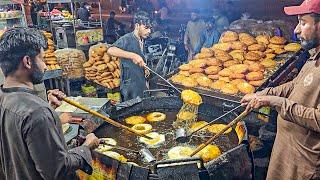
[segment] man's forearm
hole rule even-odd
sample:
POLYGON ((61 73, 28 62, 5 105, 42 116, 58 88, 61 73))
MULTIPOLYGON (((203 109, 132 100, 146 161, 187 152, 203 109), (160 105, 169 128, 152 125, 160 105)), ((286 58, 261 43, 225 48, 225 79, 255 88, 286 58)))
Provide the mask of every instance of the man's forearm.
POLYGON ((131 58, 137 54, 131 52, 125 51, 117 47, 110 47, 107 52, 110 56, 114 56, 116 57, 128 59, 133 59, 131 58))

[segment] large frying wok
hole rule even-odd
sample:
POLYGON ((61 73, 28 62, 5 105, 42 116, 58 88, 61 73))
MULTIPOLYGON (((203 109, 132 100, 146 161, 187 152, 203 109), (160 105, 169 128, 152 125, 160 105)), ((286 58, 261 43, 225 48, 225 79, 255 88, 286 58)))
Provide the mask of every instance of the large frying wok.
MULTIPOLYGON (((148 164, 139 163, 139 166, 120 162, 93 150, 94 168, 94 172, 92 176, 101 179, 250 179, 252 171, 252 161, 248 150, 247 139, 247 132, 245 124, 243 122, 236 126, 242 130, 238 134, 233 131, 230 138, 224 137, 216 143, 221 149, 223 153, 219 157, 204 164, 199 158, 192 158, 180 160, 166 160, 160 159, 154 164, 148 164)), ((111 118, 123 123, 123 118, 134 115, 143 114, 156 111, 173 113, 178 112, 183 103, 179 97, 150 97, 142 99, 126 102, 119 107, 114 106, 104 107, 100 110, 102 113, 110 115, 111 118)), ((222 108, 207 104, 202 104, 199 109, 198 119, 209 121, 224 113, 222 108)), ((93 131, 99 137, 109 137, 115 134, 117 130, 107 123, 104 123, 93 131)), ((237 111, 235 114, 230 114, 219 122, 226 124, 237 116, 237 111)), ((87 179, 90 177, 84 173, 78 173, 82 179, 87 179)), ((151 149, 149 150, 154 153, 161 151, 161 147, 155 150, 151 149)), ((102 121, 93 117, 91 117, 95 121, 102 121)), ((119 142, 122 147, 127 144, 119 142)), ((249 115, 247 118, 255 118, 249 115)))

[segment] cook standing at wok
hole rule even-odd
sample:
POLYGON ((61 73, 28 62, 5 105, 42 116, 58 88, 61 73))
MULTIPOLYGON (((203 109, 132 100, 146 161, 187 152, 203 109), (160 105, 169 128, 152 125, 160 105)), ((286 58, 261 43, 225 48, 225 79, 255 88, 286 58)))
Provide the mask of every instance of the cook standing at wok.
POLYGON ((107 53, 112 56, 115 56, 121 58, 121 82, 120 89, 122 101, 126 101, 132 99, 143 96, 143 92, 148 89, 147 84, 146 78, 150 73, 144 68, 145 64, 144 48, 144 39, 148 37, 151 32, 151 22, 149 16, 146 12, 141 11, 134 14, 134 22, 135 26, 134 31, 123 36, 119 39, 108 49, 107 53))
POLYGON ((279 114, 277 121, 277 131, 267 175, 267 180, 275 180, 294 179, 298 180, 311 179, 320 179, 320 0, 306 0, 299 6, 286 7, 284 10, 287 15, 298 15, 298 24, 294 30, 301 40, 301 45, 305 50, 309 50, 315 48, 316 52, 306 63, 297 77, 293 80, 285 84, 272 88, 268 88, 260 92, 253 94, 247 95, 242 99, 242 103, 248 103, 247 110, 253 108, 258 108, 262 106, 272 106, 276 108, 279 114))

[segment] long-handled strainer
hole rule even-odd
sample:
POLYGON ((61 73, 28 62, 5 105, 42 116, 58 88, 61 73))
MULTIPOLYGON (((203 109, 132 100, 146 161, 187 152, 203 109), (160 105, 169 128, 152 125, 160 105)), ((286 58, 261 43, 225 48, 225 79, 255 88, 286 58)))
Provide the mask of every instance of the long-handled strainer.
POLYGON ((251 111, 243 111, 242 113, 233 120, 223 129, 212 137, 206 142, 203 144, 202 144, 196 148, 196 150, 189 156, 194 156, 196 154, 208 145, 210 144, 219 137, 231 127, 238 123, 239 122, 243 120, 243 118, 247 116, 250 112, 251 111))

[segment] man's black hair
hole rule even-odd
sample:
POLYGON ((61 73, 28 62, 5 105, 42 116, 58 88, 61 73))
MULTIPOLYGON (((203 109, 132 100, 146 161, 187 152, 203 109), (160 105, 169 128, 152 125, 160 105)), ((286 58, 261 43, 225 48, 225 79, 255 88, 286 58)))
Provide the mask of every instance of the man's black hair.
POLYGON ((26 56, 33 58, 40 54, 41 48, 46 49, 48 45, 47 44, 47 40, 42 32, 36 29, 30 28, 14 28, 4 33, 0 39, 0 66, 3 72, 6 77, 16 71, 23 58, 26 56))
POLYGON ((148 13, 144 11, 141 11, 137 12, 134 16, 134 24, 138 23, 138 24, 142 25, 140 24, 147 25, 151 25, 151 21, 150 17, 148 13))
POLYGON ((320 14, 315 13, 311 13, 310 16, 314 18, 315 22, 320 22, 320 14))
POLYGON ((116 15, 115 11, 111 11, 109 15, 111 16, 112 15, 116 16, 114 15, 116 15))
POLYGON ((204 22, 207 23, 215 24, 215 18, 211 17, 207 17, 209 18, 204 18, 204 22))

